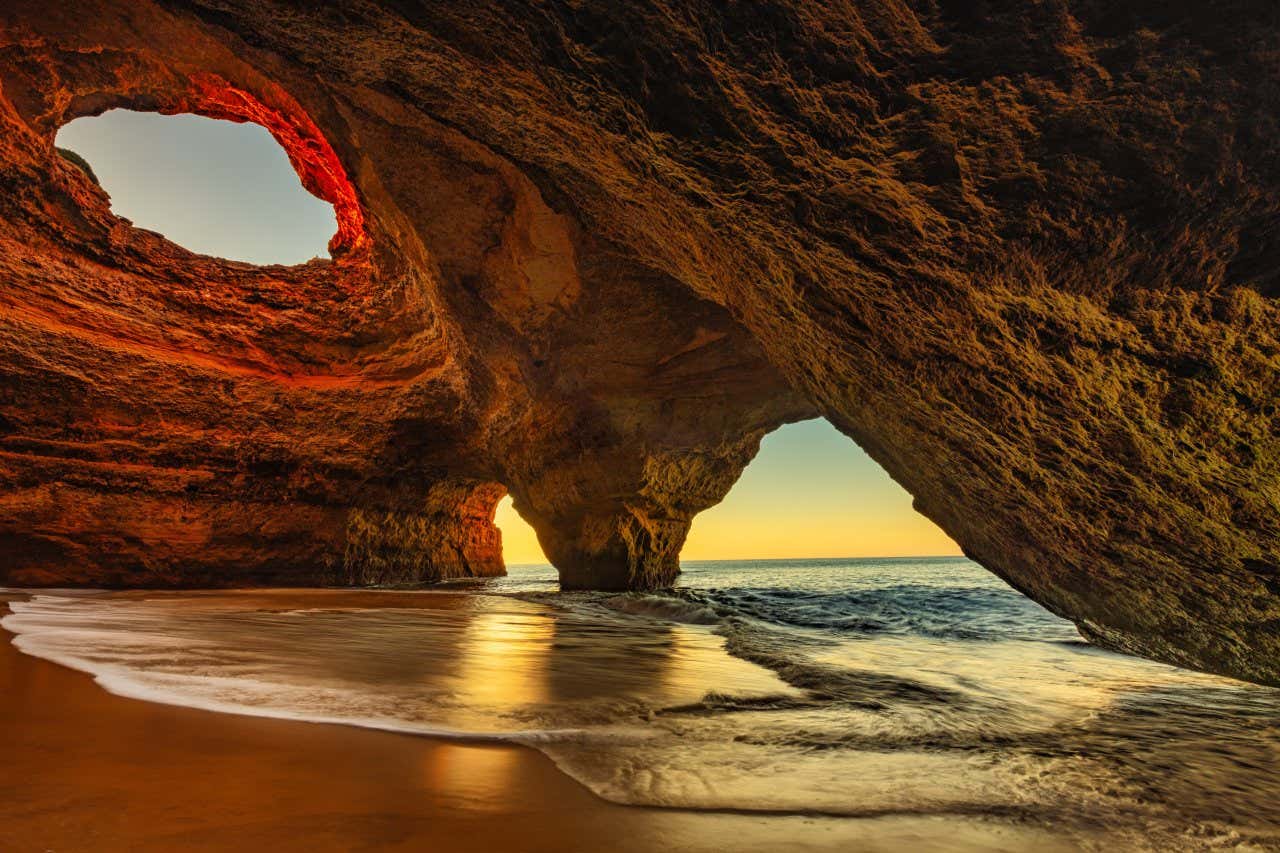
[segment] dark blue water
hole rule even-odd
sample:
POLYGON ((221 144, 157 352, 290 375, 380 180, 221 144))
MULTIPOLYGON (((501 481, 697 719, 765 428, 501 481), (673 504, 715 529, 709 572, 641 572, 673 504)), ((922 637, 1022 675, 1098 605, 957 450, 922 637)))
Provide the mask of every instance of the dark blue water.
POLYGON ((973 564, 965 558, 902 558, 870 560, 756 561, 729 564, 688 563, 679 585, 689 600, 704 601, 724 617, 750 617, 774 624, 824 630, 843 637, 869 638, 892 635, 915 635, 940 639, 1079 641, 1075 626, 1052 615, 987 572, 973 570, 973 564))

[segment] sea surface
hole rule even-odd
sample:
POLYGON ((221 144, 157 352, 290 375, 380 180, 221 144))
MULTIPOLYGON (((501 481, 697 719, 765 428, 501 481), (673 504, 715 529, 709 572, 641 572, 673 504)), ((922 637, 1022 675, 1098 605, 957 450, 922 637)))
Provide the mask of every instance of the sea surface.
POLYGON ((1280 850, 1280 692, 1094 649, 1075 630, 967 559, 909 559, 686 562, 676 590, 659 594, 560 593, 550 566, 513 567, 506 578, 443 585, 413 592, 271 590, 171 593, 37 591, 0 622, 23 652, 87 672, 111 693, 211 710, 531 745, 600 797, 618 803, 688 810, 818 815, 843 820, 892 815, 953 816, 1024 827, 1047 827, 1073 847, 1101 850, 1280 850))

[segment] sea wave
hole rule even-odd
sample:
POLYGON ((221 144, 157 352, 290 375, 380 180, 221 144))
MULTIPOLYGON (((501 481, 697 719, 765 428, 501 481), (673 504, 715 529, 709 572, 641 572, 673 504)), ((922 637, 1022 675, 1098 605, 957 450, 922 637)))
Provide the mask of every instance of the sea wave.
POLYGON ((648 617, 676 623, 698 625, 717 625, 721 620, 720 614, 713 608, 696 602, 672 596, 637 594, 610 596, 602 601, 605 606, 616 611, 636 616, 648 617))
POLYGON ((743 616, 774 624, 816 629, 847 635, 868 637, 878 635, 908 634, 945 639, 1062 641, 1079 638, 1075 628, 1012 590, 981 587, 897 584, 873 588, 830 592, 779 587, 680 591, 682 598, 694 607, 705 608, 722 617, 743 616))

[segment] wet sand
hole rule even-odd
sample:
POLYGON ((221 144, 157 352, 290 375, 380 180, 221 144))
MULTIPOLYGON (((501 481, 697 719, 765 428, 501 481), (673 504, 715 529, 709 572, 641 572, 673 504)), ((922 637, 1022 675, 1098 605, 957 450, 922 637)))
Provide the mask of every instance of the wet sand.
POLYGON ((474 745, 353 728, 218 714, 115 697, 98 687, 89 676, 19 653, 0 631, 0 730, 5 734, 0 763, 0 851, 304 850, 311 851, 402 850, 468 851, 983 850, 1062 849, 1041 831, 964 818, 906 816, 858 820, 701 813, 620 806, 602 801, 556 769, 549 759, 525 747, 474 745))

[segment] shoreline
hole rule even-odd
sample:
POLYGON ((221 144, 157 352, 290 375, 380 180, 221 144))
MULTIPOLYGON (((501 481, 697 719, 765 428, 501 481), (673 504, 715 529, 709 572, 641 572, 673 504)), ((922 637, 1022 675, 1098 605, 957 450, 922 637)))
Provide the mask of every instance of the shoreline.
MULTIPOLYGON (((852 819, 712 813, 618 805, 599 799, 531 747, 458 741, 347 726, 220 713, 119 697, 104 690, 89 675, 19 652, 7 631, 0 633, 0 726, 8 741, 0 767, 0 848, 16 851, 307 850, 549 851, 746 850, 1019 850, 1030 844, 1049 850, 1054 839, 1045 830, 974 818, 910 815, 852 819)), ((0 596, 0 613, 8 613, 6 601, 25 596, 17 591, 0 596)))

